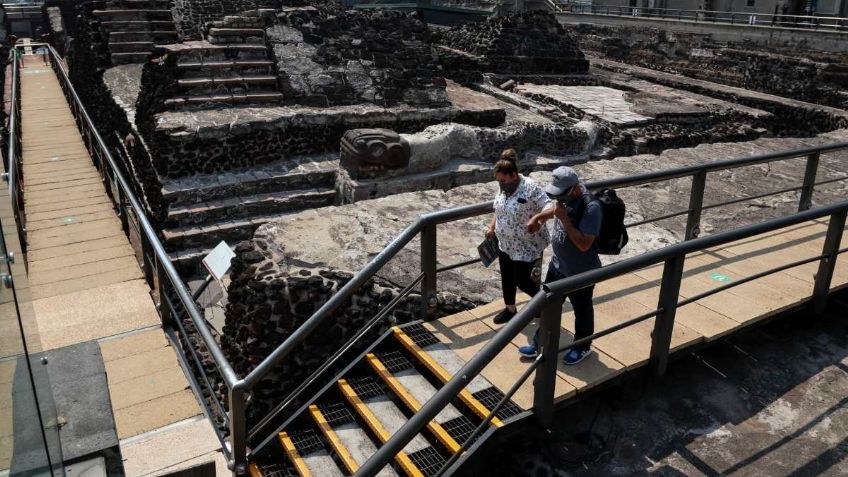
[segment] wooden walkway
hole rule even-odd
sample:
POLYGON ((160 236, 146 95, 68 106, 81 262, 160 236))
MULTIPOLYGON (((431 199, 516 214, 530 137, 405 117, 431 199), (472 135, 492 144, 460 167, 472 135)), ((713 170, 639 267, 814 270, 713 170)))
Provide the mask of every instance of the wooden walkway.
MULTIPOLYGON (((743 284, 678 309, 672 341, 674 351, 706 341, 714 340, 807 301, 811 295, 818 261, 743 284)), ((821 254, 827 225, 823 222, 810 222, 687 256, 680 296, 681 300, 753 274, 821 254)), ((654 318, 596 340, 592 347, 596 351, 584 362, 574 366, 558 365, 557 400, 561 402, 648 362, 654 318)), ((661 264, 596 285, 595 293, 595 330, 600 331, 656 308, 663 268, 661 264)), ((467 361, 502 327, 493 323, 493 316, 504 307, 501 301, 424 324, 467 361)), ((506 393, 530 363, 519 358, 517 348, 529 342, 535 329, 535 323, 515 339, 511 346, 498 355, 481 374, 506 393)), ((833 291, 848 286, 848 257, 844 253, 838 260, 832 284, 833 291)), ((517 392, 512 400, 525 409, 531 409, 533 400, 532 376, 517 392)), ((573 339, 574 318, 567 301, 562 321, 561 343, 565 345, 573 339)), ((848 246, 848 231, 843 236, 841 248, 848 246)))
POLYGON ((128 240, 80 135, 55 73, 43 56, 25 55, 21 76, 22 149, 30 290, 43 351, 95 340, 99 342, 105 366, 117 433, 129 475, 143 475, 215 459, 223 466, 219 445, 211 426, 201 415, 201 408, 165 335, 133 248, 128 240), (193 445, 175 445, 185 443, 187 430, 192 437, 193 445))

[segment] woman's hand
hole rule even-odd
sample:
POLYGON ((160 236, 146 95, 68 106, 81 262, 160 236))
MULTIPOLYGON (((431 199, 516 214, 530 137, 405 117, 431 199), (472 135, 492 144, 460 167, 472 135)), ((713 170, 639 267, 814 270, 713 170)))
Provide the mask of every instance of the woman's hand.
POLYGON ((492 238, 495 234, 495 228, 494 223, 487 228, 486 234, 486 238, 488 239, 492 238))
POLYGON ((536 233, 542 228, 543 222, 539 216, 539 215, 534 216, 527 222, 526 227, 527 232, 531 234, 536 233))

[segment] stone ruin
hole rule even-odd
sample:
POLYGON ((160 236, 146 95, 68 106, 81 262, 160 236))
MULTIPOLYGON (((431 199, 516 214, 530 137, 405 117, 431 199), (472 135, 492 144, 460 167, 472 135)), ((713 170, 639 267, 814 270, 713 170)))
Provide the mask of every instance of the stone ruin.
MULTIPOLYGON (((231 265, 226 324, 221 337, 221 345, 239 375, 247 374, 266 357, 325 302, 353 277, 353 273, 330 268, 302 266, 274 238, 278 232, 272 225, 259 230, 250 242, 241 242, 235 249, 236 255, 231 265)), ((323 325, 292 353, 287 361, 254 388, 249 420, 255 423, 270 410, 270 405, 281 398, 280 391, 295 389, 335 351, 399 294, 398 286, 378 278, 368 282, 323 325)), ((413 293, 401 300, 393 312, 376 326, 369 336, 376 337, 395 324, 406 323, 417 319, 421 296, 413 293)), ((440 293, 436 298, 438 313, 444 316, 472 308, 474 304, 451 293, 440 293)), ((342 360, 340 366, 344 366, 348 361, 342 360)))
POLYGON ((848 54, 835 52, 816 52, 806 45, 784 45, 780 48, 768 48, 748 43, 732 44, 715 41, 709 34, 693 34, 661 30, 653 28, 621 27, 582 24, 576 27, 584 49, 599 56, 661 71, 670 72, 809 102, 841 108, 848 108, 848 54))
MULTIPOLYGON (((492 165, 505 147, 517 148, 523 172, 551 170, 560 165, 630 154, 646 154, 701 143, 744 140, 771 135, 810 134, 799 127, 824 131, 848 125, 845 112, 790 100, 722 90, 596 60, 592 70, 578 42, 594 42, 559 24, 553 15, 537 12, 494 17, 478 24, 445 29, 430 28, 413 13, 377 10, 344 10, 335 2, 256 0, 89 0, 62 3, 66 52, 73 81, 135 188, 174 262, 187 277, 196 273, 199 260, 221 240, 238 245, 231 276, 226 328, 219 338, 240 374, 250 370, 352 275, 360 264, 302 263, 296 252, 275 242, 274 225, 291 213, 413 192, 420 194, 490 181, 492 165), (392 152, 385 156, 364 153, 357 139, 392 152)), ((335 315, 331 325, 306 345, 296 367, 281 368, 261 385, 250 408, 254 417, 266 411, 270 401, 311 372, 330 350, 399 292, 398 281, 383 277, 369 284, 335 315)), ((483 300, 444 294, 438 300, 440 313, 453 313, 483 300)), ((420 298, 412 294, 383 326, 413 319, 420 298)))

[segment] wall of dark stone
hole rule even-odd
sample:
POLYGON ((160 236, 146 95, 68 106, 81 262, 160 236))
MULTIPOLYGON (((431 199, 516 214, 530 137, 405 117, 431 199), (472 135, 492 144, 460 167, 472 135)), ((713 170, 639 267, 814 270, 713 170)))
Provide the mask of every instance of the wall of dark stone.
POLYGON ((653 28, 637 27, 615 27, 585 24, 576 26, 581 45, 587 50, 606 58, 658 70, 810 102, 842 108, 848 107, 848 99, 838 91, 848 89, 848 54, 816 52, 789 47, 764 49, 755 45, 716 42, 711 35, 675 32, 653 28))
POLYGON ((472 63, 477 62, 476 70, 496 73, 535 74, 570 74, 587 72, 589 64, 570 33, 548 12, 533 11, 520 14, 491 17, 485 21, 465 25, 453 28, 441 34, 438 42, 442 45, 475 57, 465 59, 472 63))
MULTIPOLYGON (((271 224, 259 229, 252 240, 238 244, 235 249, 237 255, 232 261, 225 326, 221 338, 221 346, 237 374, 244 376, 266 357, 321 306, 353 277, 351 272, 328 269, 309 269, 290 266, 283 245, 274 242, 271 224)), ((387 304, 398 296, 399 289, 387 283, 370 280, 310 335, 304 343, 296 348, 284 362, 254 388, 248 412, 249 421, 254 423, 313 372, 345 342, 357 332, 387 304)), ((362 351, 364 347, 392 325, 416 320, 420 296, 412 294, 400 301, 399 305, 362 341, 363 345, 351 351, 351 357, 362 351)), ((437 299, 441 317, 471 308, 475 305, 454 295, 440 294, 437 299)), ((318 385, 327 383, 334 373, 326 373, 318 385)), ((339 366, 345 366, 350 360, 342 359, 339 366)))
POLYGON ((258 8, 279 8, 281 2, 277 0, 173 0, 172 12, 181 40, 202 40, 204 24, 208 22, 221 20, 226 15, 234 15, 249 10, 254 10, 258 8))
POLYGON ((343 10, 310 7, 298 9, 286 9, 278 17, 279 23, 267 30, 268 40, 275 52, 283 93, 295 103, 322 106, 367 103, 388 106, 404 103, 409 105, 430 107, 447 105, 444 80, 437 69, 437 56, 430 43, 430 29, 412 13, 389 10, 343 10))

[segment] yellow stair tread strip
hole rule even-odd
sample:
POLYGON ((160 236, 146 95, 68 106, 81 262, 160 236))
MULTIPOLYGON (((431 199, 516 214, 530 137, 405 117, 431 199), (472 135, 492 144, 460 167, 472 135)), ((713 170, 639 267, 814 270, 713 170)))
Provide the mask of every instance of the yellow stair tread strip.
POLYGON ((252 462, 249 466, 249 473, 251 477, 263 477, 263 476, 257 464, 252 462))
POLYGON ((313 477, 302 458, 299 454, 290 436, 285 431, 278 433, 279 440, 286 454, 298 473, 302 477, 313 477))
POLYGON ((350 474, 354 474, 359 468, 357 464, 346 447, 341 441, 338 436, 326 420, 317 405, 311 404, 309 407, 309 411, 318 428, 327 439, 350 474))
MULTIPOLYGON (((404 347, 418 358, 420 362, 439 378, 443 383, 447 383, 453 376, 423 350, 399 327, 393 327, 394 334, 404 347)), ((491 410, 487 408, 466 389, 462 389, 458 397, 482 419, 488 416, 491 410)), ((491 419, 491 423, 497 427, 501 427, 504 423, 496 416, 491 419)))
MULTIPOLYGON (((368 353, 366 358, 371 366, 383 380, 411 411, 416 413, 420 411, 422 405, 404 387, 373 353, 368 353)), ((447 432, 440 424, 434 421, 430 421, 426 426, 444 446, 452 453, 456 453, 461 446, 447 432)))
MULTIPOLYGON (((358 413, 377 436, 381 443, 386 443, 391 436, 363 401, 359 397, 350 385, 345 379, 340 379, 337 383, 341 392, 358 413)), ((425 477, 422 473, 403 450, 395 454, 395 459, 402 469, 406 472, 409 477, 425 477)))

